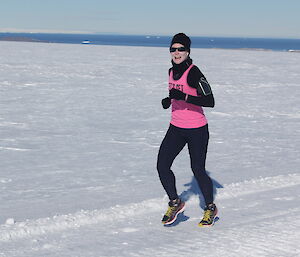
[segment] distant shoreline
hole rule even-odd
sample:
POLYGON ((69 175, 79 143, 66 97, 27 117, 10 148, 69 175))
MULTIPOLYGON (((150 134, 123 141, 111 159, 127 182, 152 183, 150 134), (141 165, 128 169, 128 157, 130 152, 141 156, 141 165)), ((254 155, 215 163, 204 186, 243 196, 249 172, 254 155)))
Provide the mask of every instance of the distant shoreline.
MULTIPOLYGON (((49 43, 62 43, 77 44, 100 45, 128 46, 161 47, 169 47, 171 37, 167 36, 119 35, 109 35, 87 34, 69 34, 31 33, 0 33, 0 41, 30 42, 49 43)), ((260 51, 273 51, 296 52, 300 52, 300 39, 281 39, 259 38, 233 38, 211 37, 191 37, 192 41, 192 48, 213 49, 251 50, 260 51)))
POLYGON ((47 41, 45 41, 32 38, 26 37, 2 37, 1 36, 0 41, 7 41, 22 42, 35 42, 50 43, 47 41))

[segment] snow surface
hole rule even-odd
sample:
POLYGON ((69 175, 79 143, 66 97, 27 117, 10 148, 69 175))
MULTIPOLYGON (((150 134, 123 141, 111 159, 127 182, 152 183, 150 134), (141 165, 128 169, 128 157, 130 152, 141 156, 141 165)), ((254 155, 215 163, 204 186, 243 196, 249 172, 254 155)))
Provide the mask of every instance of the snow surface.
POLYGON ((206 49, 192 49, 192 57, 211 83, 217 104, 214 109, 205 108, 210 128, 210 142, 206 168, 215 182, 216 202, 219 208, 219 219, 214 227, 202 229, 197 226, 202 214, 203 200, 192 175, 186 148, 178 157, 173 166, 177 179, 178 190, 187 202, 187 209, 174 226, 162 227, 160 220, 167 207, 167 199, 158 179, 156 168, 156 158, 159 146, 167 129, 170 117, 170 110, 162 110, 160 100, 167 95, 167 71, 170 66, 168 49, 164 48, 7 42, 0 42, 0 192, 1 196, 0 219, 0 256, 60 257, 141 256, 299 256, 300 221, 299 122, 300 117, 299 106, 300 57, 299 53, 261 51, 206 49))

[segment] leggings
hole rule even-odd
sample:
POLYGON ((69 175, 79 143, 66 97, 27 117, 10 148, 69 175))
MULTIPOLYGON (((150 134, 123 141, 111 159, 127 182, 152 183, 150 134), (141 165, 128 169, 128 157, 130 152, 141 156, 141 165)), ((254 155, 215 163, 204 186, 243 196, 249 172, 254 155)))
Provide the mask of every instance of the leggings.
POLYGON ((171 169, 172 164, 174 160, 187 143, 189 152, 191 164, 191 168, 200 188, 205 200, 206 206, 213 202, 213 185, 211 179, 206 172, 205 165, 209 136, 208 125, 198 128, 191 129, 179 128, 171 124, 163 140, 159 150, 157 162, 157 168, 160 180, 170 200, 173 200, 178 198, 175 181, 175 176, 171 169))

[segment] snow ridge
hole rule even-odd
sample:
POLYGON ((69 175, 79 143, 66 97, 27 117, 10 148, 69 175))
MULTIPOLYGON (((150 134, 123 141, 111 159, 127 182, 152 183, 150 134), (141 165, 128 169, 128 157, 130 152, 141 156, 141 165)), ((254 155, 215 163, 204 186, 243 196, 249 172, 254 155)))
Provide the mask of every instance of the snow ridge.
MULTIPOLYGON (((35 220, 29 220, 12 224, 7 223, 0 226, 0 241, 7 241, 42 235, 49 233, 54 233, 70 229, 78 228, 84 226, 102 223, 108 223, 127 218, 131 216, 142 216, 146 212, 158 212, 163 211, 165 204, 165 200, 161 198, 160 198, 146 200, 138 203, 133 203, 126 205, 117 205, 107 209, 97 210, 82 210, 73 214, 59 215, 52 217, 43 218, 35 220)), ((290 174, 288 175, 281 175, 270 177, 254 179, 232 184, 224 185, 224 188, 218 189, 217 200, 232 198, 254 193, 287 187, 295 186, 300 184, 300 174, 290 174)), ((189 200, 189 204, 198 204, 199 199, 195 196, 189 200)))
POLYGON ((219 189, 220 191, 217 196, 217 199, 225 199, 254 193, 276 189, 293 186, 300 184, 300 174, 289 174, 287 175, 280 175, 273 177, 267 177, 263 178, 263 177, 256 179, 246 180, 242 182, 229 184, 230 185, 225 185, 223 189, 219 189))

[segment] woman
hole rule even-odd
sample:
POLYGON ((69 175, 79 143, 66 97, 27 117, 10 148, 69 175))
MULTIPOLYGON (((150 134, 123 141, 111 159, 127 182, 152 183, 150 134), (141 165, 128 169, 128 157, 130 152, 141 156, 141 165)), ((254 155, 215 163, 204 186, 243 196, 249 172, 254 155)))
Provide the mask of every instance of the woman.
POLYGON ((197 66, 195 66, 190 58, 190 47, 191 43, 190 38, 183 33, 179 33, 174 36, 171 42, 170 51, 172 59, 172 67, 169 71, 169 97, 162 99, 162 105, 165 110, 172 105, 172 114, 170 126, 163 140, 158 153, 157 168, 160 180, 170 200, 168 209, 162 220, 165 225, 173 223, 176 219, 178 214, 183 212, 186 204, 180 199, 177 193, 174 174, 171 169, 173 161, 187 143, 191 162, 191 168, 197 181, 205 200, 206 205, 203 218, 200 222, 198 226, 209 226, 213 225, 217 210, 216 206, 213 202, 213 188, 212 181, 206 172, 205 168, 205 164, 209 135, 207 121, 203 111, 202 107, 214 107, 214 98, 210 87, 206 79, 197 66))

